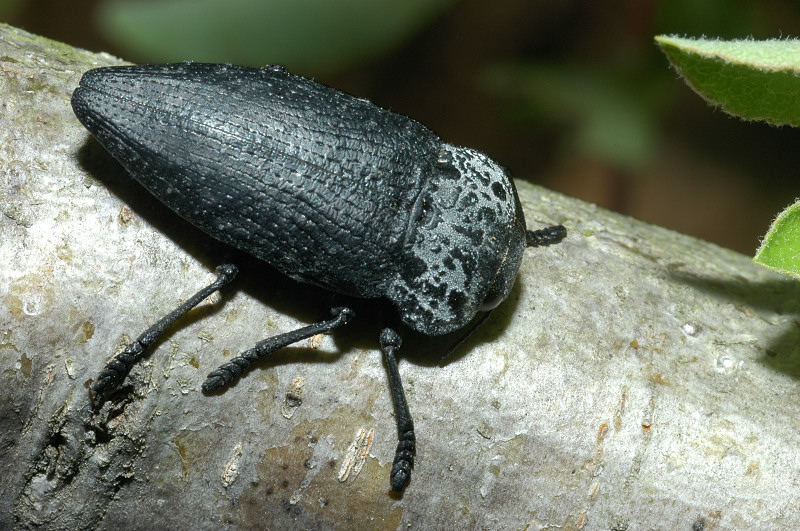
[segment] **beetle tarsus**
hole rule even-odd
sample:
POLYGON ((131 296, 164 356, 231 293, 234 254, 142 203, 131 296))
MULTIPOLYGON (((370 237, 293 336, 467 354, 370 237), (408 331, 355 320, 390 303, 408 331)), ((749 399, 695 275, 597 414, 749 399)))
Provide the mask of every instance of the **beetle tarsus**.
POLYGON ((101 372, 92 388, 93 396, 102 397, 107 393, 117 388, 135 363, 142 355, 144 351, 144 346, 137 340, 127 346, 125 350, 115 356, 106 366, 101 372))
POLYGON ((218 391, 228 386, 242 375, 256 361, 285 347, 318 334, 327 333, 349 322, 354 315, 354 310, 344 307, 335 307, 331 309, 332 319, 320 322, 295 330, 265 339, 222 366, 211 372, 201 387, 204 392, 218 391))
POLYGON ((206 380, 202 385, 203 392, 211 392, 220 390, 226 387, 243 374, 258 357, 254 355, 254 349, 250 349, 229 362, 222 365, 208 375, 206 380))
POLYGON ((108 363, 98 377, 92 388, 93 398, 96 403, 102 402, 103 398, 119 386, 133 366, 156 341, 180 318, 206 298, 233 281, 238 273, 238 268, 232 264, 223 264, 216 268, 217 277, 214 282, 200 290, 177 308, 162 318, 144 332, 108 363))
POLYGON ((415 442, 415 436, 413 430, 405 432, 401 435, 397 446, 392 468, 390 475, 391 492, 401 492, 406 486, 410 480, 411 470, 414 465, 414 454, 416 449, 415 442))
POLYGON ((414 463, 414 456, 416 449, 414 427, 400 377, 396 359, 394 352, 401 347, 401 339, 398 333, 390 328, 385 328, 380 334, 380 344, 386 362, 390 388, 394 404, 398 435, 398 442, 390 476, 391 492, 401 492, 409 482, 414 463))

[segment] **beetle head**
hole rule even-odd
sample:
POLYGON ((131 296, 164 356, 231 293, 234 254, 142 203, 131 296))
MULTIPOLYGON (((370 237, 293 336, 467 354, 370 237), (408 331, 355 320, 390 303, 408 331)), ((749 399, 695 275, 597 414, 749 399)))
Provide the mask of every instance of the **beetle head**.
POLYGON ((388 295, 400 311, 403 320, 408 326, 428 335, 441 335, 458 329, 469 323, 478 312, 492 309, 505 299, 512 288, 526 244, 526 229, 524 216, 512 179, 506 170, 483 154, 469 149, 444 144, 432 172, 414 204, 405 238, 401 273, 390 287, 388 295))

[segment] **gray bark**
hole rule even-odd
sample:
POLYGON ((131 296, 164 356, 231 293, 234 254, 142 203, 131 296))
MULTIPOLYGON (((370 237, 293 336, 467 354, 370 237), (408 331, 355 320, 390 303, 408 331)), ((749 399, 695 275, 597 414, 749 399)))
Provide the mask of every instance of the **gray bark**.
POLYGON ((361 319, 340 333, 311 340, 274 356, 222 395, 204 396, 199 387, 208 371, 263 338, 326 316, 331 301, 323 291, 295 284, 252 259, 235 256, 244 270, 235 286, 183 319, 131 373, 120 392, 98 412, 90 410, 87 386, 115 351, 212 278, 214 266, 230 257, 230 250, 207 239, 147 196, 90 137, 70 111, 69 96, 85 69, 119 62, 0 26, 0 263, 0 527, 57 529, 248 528, 389 528, 777 529, 795 526, 800 517, 796 496, 800 475, 796 413, 800 410, 799 285, 750 264, 746 256, 523 183, 518 184, 530 228, 563 222, 571 233, 560 246, 528 250, 512 297, 440 368, 437 362, 452 340, 406 336, 400 368, 416 427, 419 449, 412 481, 402 497, 388 495, 388 479, 396 438, 392 406, 376 338, 383 322, 368 302, 355 307, 361 319))

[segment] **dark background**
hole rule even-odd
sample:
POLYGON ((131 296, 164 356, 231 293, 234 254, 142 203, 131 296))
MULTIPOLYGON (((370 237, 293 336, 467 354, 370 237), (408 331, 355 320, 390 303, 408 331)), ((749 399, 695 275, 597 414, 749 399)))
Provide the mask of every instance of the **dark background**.
MULTIPOLYGON (((317 2, 308 2, 308 14, 278 22, 280 7, 268 12, 271 2, 248 0, 218 0, 232 10, 254 10, 234 24, 219 15, 203 18, 202 2, 157 0, 148 4, 169 7, 165 15, 156 13, 159 24, 145 23, 135 15, 148 1, 121 0, 0 0, 0 20, 45 36, 94 51, 105 51, 134 62, 162 62, 176 60, 208 60, 260 65, 281 61, 287 68, 408 115, 427 125, 448 142, 480 149, 511 169, 516 177, 752 255, 774 216, 798 197, 799 132, 794 129, 742 122, 710 107, 678 78, 652 39, 657 34, 763 39, 799 35, 800 5, 796 1, 678 0, 614 0, 602 3, 573 0, 430 0, 438 8, 405 21, 388 9, 384 18, 361 17, 357 0, 349 0, 341 18, 314 8, 317 2), (378 26, 375 21, 403 26, 396 34, 381 27, 378 37, 362 38, 358 30, 378 26), (352 49, 330 58, 331 45, 352 37, 352 49), (280 44, 263 42, 275 36, 274 22, 287 32, 280 44), (330 37, 318 28, 335 25, 338 37, 330 37)), ((374 5, 393 2, 360 0, 374 5)))

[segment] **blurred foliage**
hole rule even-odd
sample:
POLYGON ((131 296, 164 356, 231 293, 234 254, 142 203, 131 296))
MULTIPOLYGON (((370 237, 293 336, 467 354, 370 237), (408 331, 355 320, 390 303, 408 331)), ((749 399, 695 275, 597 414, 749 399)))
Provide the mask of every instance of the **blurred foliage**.
POLYGON ((580 155, 600 159, 619 167, 636 170, 649 160, 655 150, 656 126, 653 116, 655 109, 644 102, 644 94, 631 95, 631 84, 623 82, 622 77, 587 67, 510 65, 487 69, 484 78, 486 88, 507 102, 509 119, 548 123, 557 127, 570 129, 570 134, 565 137, 562 151, 573 156, 580 155))
POLYGON ((109 0, 101 5, 98 14, 99 27, 108 40, 115 43, 132 58, 163 61, 193 60, 213 62, 234 62, 256 66, 279 63, 295 71, 319 74, 324 70, 334 70, 377 55, 397 45, 449 5, 453 0, 256 0, 109 0))
POLYGON ((25 0, 0 0, 0 17, 9 17, 13 15, 23 7, 25 0))
POLYGON ((757 38, 775 36, 776 27, 775 22, 780 20, 780 13, 793 2, 754 2, 750 0, 705 0, 701 2, 694 0, 664 0, 656 3, 659 26, 669 33, 695 35, 713 35, 722 38, 739 38, 750 35, 757 38))

